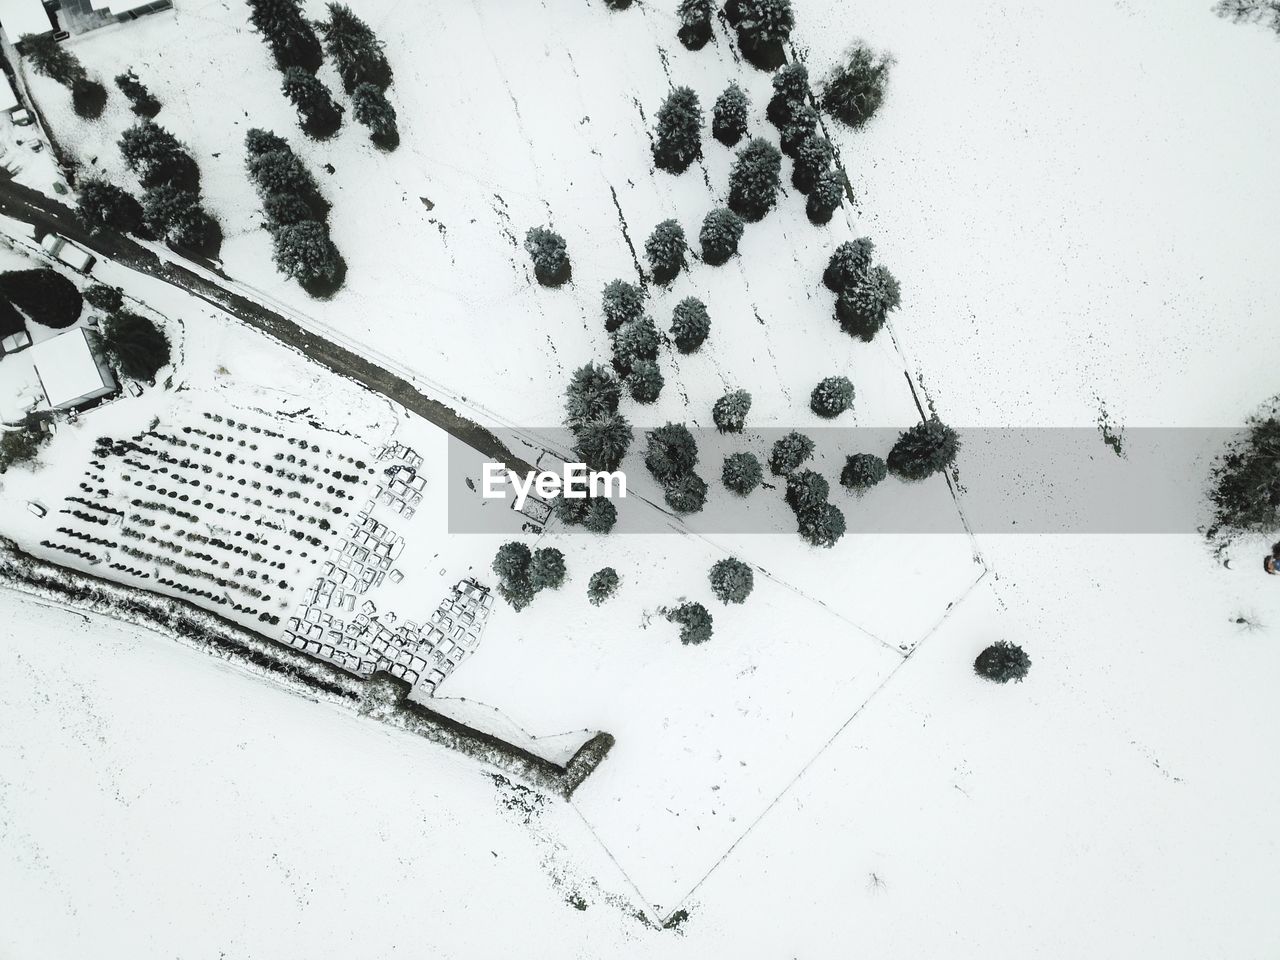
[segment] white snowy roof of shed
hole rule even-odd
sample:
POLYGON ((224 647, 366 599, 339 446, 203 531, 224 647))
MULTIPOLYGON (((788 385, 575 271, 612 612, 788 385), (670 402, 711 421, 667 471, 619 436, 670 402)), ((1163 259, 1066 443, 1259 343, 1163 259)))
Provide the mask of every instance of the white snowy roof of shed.
POLYGON ((84 328, 77 328, 30 347, 31 357, 50 405, 55 408, 108 386, 90 348, 84 328))
POLYGON ((0 0, 0 22, 10 42, 15 42, 25 34, 44 34, 52 30, 49 16, 40 0, 0 0))

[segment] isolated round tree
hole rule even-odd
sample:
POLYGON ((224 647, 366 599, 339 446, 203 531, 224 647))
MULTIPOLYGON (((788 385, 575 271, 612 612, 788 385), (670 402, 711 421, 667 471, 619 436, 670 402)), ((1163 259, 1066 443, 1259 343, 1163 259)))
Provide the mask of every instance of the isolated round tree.
POLYGON ((955 430, 943 424, 936 416, 925 422, 916 425, 901 433, 886 461, 888 470, 904 480, 921 480, 945 469, 954 462, 960 446, 960 442, 955 430))
POLYGON ((848 378, 841 376, 831 376, 823 379, 812 391, 810 401, 811 411, 824 418, 833 418, 850 409, 854 398, 854 386, 848 378))
POLYGON ((602 293, 602 311, 604 315, 606 331, 611 333, 615 331, 625 322, 639 318, 643 315, 645 295, 641 287, 616 278, 604 287, 602 293))
POLYGON ((672 337, 679 351, 686 354, 693 352, 699 348, 709 334, 710 320, 705 304, 696 297, 687 297, 679 302, 674 309, 671 330, 672 337))
POLYGON ((536 591, 548 588, 556 589, 562 585, 566 576, 566 567, 563 553, 555 548, 546 547, 537 549, 533 554, 529 569, 529 578, 531 586, 536 591))
POLYGON ((863 126, 876 112, 882 103, 892 61, 889 56, 878 56, 864 44, 858 44, 851 51, 846 63, 837 66, 823 88, 822 101, 824 109, 848 125, 857 128, 863 126))
POLYGON ((715 562, 709 572, 710 587, 714 595, 724 604, 742 604, 753 590, 754 582, 753 572, 750 566, 734 558, 726 558, 715 562))
POLYGON ((750 103, 746 94, 736 82, 730 84, 719 96, 715 102, 713 109, 712 133, 715 138, 726 146, 734 147, 747 132, 750 103))
POLYGON ((1001 640, 989 646, 979 654, 974 663, 975 673, 984 678, 999 683, 1023 680, 1029 671, 1031 663, 1030 659, 1020 646, 1001 640))
POLYGON ((841 485, 854 492, 864 491, 880 483, 887 475, 887 467, 884 460, 874 454, 860 453, 849 456, 841 473, 840 480, 841 485))
POLYGON ((713 420, 720 432, 741 432, 744 426, 746 417, 751 407, 752 401, 751 394, 745 390, 740 389, 728 392, 715 402, 713 409, 713 420))
POLYGON ((712 266, 722 265, 738 252, 738 245, 744 230, 743 220, 735 213, 726 207, 719 207, 710 211, 704 219, 699 236, 703 261, 712 266))
POLYGON ((681 625, 680 637, 681 643, 687 645, 697 645, 705 642, 711 638, 713 629, 713 618, 702 604, 695 602, 687 602, 667 611, 666 616, 667 620, 681 625))
POLYGON ((620 582, 620 578, 616 570, 611 567, 605 567, 592 574, 588 584, 587 594, 590 603, 594 606, 599 606, 611 597, 618 589, 620 582))
POLYGON ((556 287, 561 285, 569 279, 571 268, 564 239, 548 227, 534 227, 527 231, 524 246, 534 265, 536 279, 544 286, 556 287))
POLYGON ((736 494, 743 496, 749 495, 762 482, 763 472, 760 462, 754 454, 744 452, 732 454, 726 457, 723 464, 721 477, 723 485, 736 494))
POLYGON ((687 243, 683 229, 675 219, 669 219, 659 223, 654 229, 645 243, 645 253, 656 283, 665 284, 674 279, 684 267, 686 262, 687 243))

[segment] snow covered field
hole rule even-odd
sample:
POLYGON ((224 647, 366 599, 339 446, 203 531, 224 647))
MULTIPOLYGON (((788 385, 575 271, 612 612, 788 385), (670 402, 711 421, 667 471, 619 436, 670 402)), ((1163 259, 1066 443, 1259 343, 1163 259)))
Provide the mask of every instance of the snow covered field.
MULTIPOLYGON (((642 927, 583 880, 585 912, 566 903, 566 873, 642 902, 565 806, 550 804, 532 832, 513 822, 472 766, 234 675, 151 637, 126 637, 14 608, 0 647, 0 835, 19 855, 0 864, 0 895, 25 921, 0 927, 0 952, 21 956, 385 956, 830 956, 1271 957, 1280 950, 1270 905, 1279 886, 1275 698, 1280 594, 1256 567, 1264 543, 1242 543, 1224 569, 1196 537, 979 537, 992 571, 861 712, 695 890, 680 934, 642 927), (973 655, 999 636, 1024 644, 1034 663, 1026 684, 996 689, 971 677, 973 655), (67 670, 54 637, 82 643, 80 670, 67 670), (299 830, 300 807, 343 829, 299 830)), ((820 68, 855 34, 891 50, 899 60, 883 113, 862 133, 840 142, 861 200, 860 223, 903 282, 906 301, 894 329, 942 414, 953 424, 1093 425, 1104 407, 1118 425, 1231 425, 1273 392, 1280 253, 1269 238, 1280 204, 1271 168, 1280 143, 1280 52, 1267 32, 1217 21, 1202 0, 1007 6, 799 0, 797 43, 820 68)), ((436 239, 405 257, 450 301, 447 249, 490 249, 492 271, 415 351, 412 362, 444 369, 463 331, 448 324, 475 311, 515 319, 513 335, 484 338, 501 391, 529 398, 509 419, 553 419, 561 375, 603 344, 594 293, 629 261, 626 252, 574 241, 575 224, 611 216, 610 201, 568 206, 553 176, 526 196, 502 194, 517 234, 547 198, 576 258, 573 291, 525 293, 524 253, 493 239, 492 172, 521 157, 493 148, 451 167, 421 140, 445 130, 465 144, 520 139, 503 123, 448 126, 466 85, 447 57, 406 49, 412 35, 371 17, 391 48, 406 141, 397 157, 366 159, 397 171, 401 221, 436 239), (410 60, 430 70, 441 109, 410 109, 410 60), (527 330, 583 348, 561 362, 527 330), (426 219, 454 215, 443 234, 426 219)), ((538 75, 517 89, 525 131, 540 150, 574 150, 573 122, 614 107, 576 111, 537 58, 564 57, 562 36, 588 78, 608 66, 618 77, 581 85, 601 97, 637 84, 625 43, 594 65, 584 47, 603 30, 658 24, 676 66, 727 59, 725 48, 688 56, 673 42, 674 24, 656 6, 610 15, 599 4, 538 8, 555 29, 477 2, 474 26, 439 30, 454 47, 484 36, 493 61, 538 75)), ((536 672, 568 651, 611 668, 667 649, 674 627, 655 621, 643 648, 623 637, 611 662, 591 610, 557 651, 495 630, 457 684, 499 684, 490 660, 505 659, 557 691, 569 678, 536 672)), ((398 336, 413 323, 389 297, 341 305, 386 257, 349 197, 368 176, 364 164, 338 164, 333 233, 352 265, 351 287, 317 310, 370 324, 347 334, 376 344, 382 316, 398 336)), ((748 386, 772 422, 801 406, 782 394, 826 373, 817 310, 798 314, 809 372, 784 361, 748 386)), ((226 208, 241 218, 225 249, 228 271, 268 270, 265 233, 249 232, 246 193, 226 208)), ((157 86, 184 83, 177 46, 130 31, 173 29, 159 18, 116 31, 153 51, 157 86)), ((615 703, 571 694, 611 724, 668 706, 631 690, 615 703)), ((221 176, 207 146, 197 150, 219 213, 217 182, 245 192, 236 138, 229 137, 221 176)), ((234 16, 179 4, 176 20, 215 48, 234 16)), ((671 866, 638 835, 612 839, 659 879, 671 866)), ((586 823, 613 802, 609 766, 583 789, 586 823)), ((211 73, 226 112, 252 71, 211 73)), ((580 579, 507 621, 556 614, 580 579)), ((193 115, 190 128, 160 116, 194 146, 222 122, 193 115)), ((111 58, 108 32, 79 44, 86 62, 111 58)), ((722 670, 746 663, 752 651, 723 645, 722 670)), ((676 848, 694 863, 706 849, 675 832, 676 848)), ((659 212, 636 200, 639 240, 659 212)), ((775 768, 768 788, 745 784, 763 802, 787 779, 775 768)), ((241 51, 266 63, 257 38, 240 33, 241 51)), ((686 738, 671 737, 673 770, 685 762, 686 738)), ((534 691, 496 687, 517 706, 534 691)), ((639 120, 618 155, 636 155, 639 120)), ((878 422, 877 406, 859 406, 858 423, 878 422)), ((834 700, 843 691, 836 671, 823 679, 834 700)), ((817 724, 796 726, 816 749, 817 724)), ((279 99, 276 129, 292 122, 279 99)))

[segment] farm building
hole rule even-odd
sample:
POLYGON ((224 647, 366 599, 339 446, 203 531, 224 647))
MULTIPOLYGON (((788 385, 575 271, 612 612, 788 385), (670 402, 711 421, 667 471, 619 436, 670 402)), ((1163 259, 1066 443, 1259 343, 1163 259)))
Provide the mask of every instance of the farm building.
POLYGON ((96 335, 83 328, 77 328, 37 344, 31 350, 31 358, 49 407, 55 410, 72 409, 113 393, 118 387, 110 368, 100 356, 96 335))
POLYGON ((50 32, 55 29, 54 21, 49 9, 39 0, 0 0, 0 25, 9 41, 14 44, 20 37, 29 34, 38 36, 50 32))

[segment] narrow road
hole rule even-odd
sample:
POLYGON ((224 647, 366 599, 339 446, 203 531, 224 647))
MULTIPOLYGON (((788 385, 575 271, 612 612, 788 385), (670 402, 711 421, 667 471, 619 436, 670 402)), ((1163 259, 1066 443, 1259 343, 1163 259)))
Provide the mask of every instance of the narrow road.
MULTIPOLYGON (((350 379, 421 416, 490 459, 506 464, 509 468, 525 474, 534 468, 512 453, 491 431, 420 391, 405 378, 320 335, 307 330, 294 321, 183 266, 162 259, 132 238, 112 231, 89 232, 71 208, 35 190, 5 178, 0 180, 0 213, 48 232, 55 232, 112 261, 184 289, 275 340, 294 349, 337 374, 350 379)), ((221 274, 214 265, 205 264, 211 271, 221 274)))

